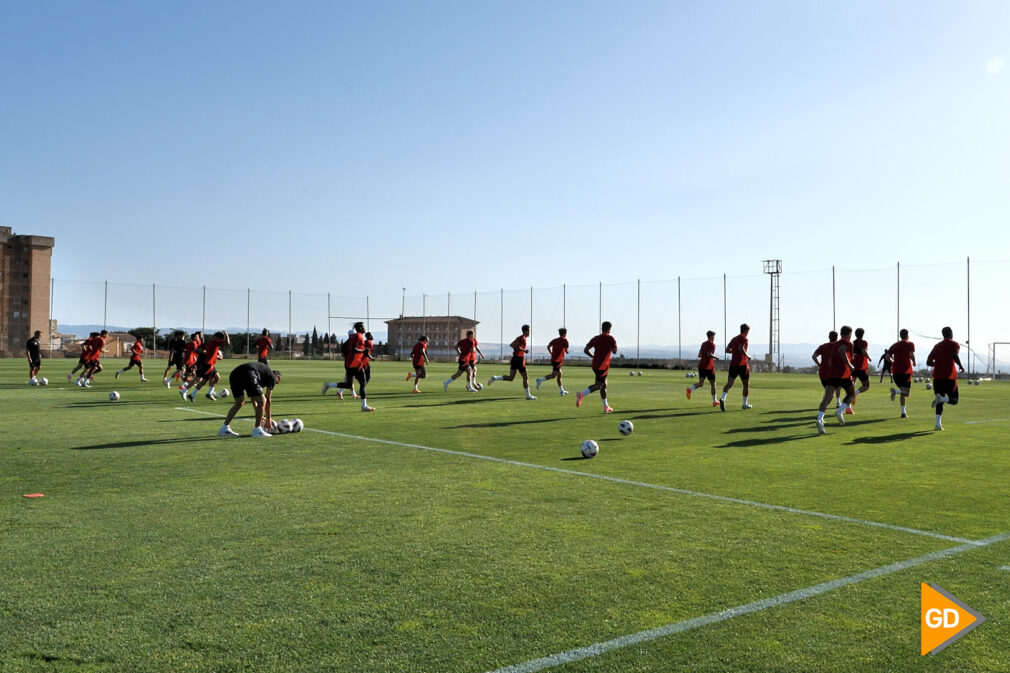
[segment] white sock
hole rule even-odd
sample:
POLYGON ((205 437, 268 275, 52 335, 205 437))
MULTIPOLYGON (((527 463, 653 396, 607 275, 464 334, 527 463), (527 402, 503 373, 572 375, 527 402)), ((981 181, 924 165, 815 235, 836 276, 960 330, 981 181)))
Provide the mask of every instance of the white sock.
POLYGON ((747 405, 748 401, 748 396, 743 396, 743 397, 742 401, 743 405, 747 405))
POLYGON ((453 379, 450 378, 445 381, 444 384, 446 386, 450 385, 452 383, 453 379))
POLYGON ((727 396, 728 393, 724 391, 720 399, 723 400, 725 400, 727 396))
POLYGON ((817 417, 818 421, 823 421, 825 413, 824 411, 819 411, 817 417))
POLYGON ((591 390, 588 388, 583 391, 583 396, 586 396, 591 394, 591 390))
POLYGON ((362 397, 361 399, 361 403, 362 409, 366 408, 368 406, 366 398, 362 397))
POLYGON ((907 413, 905 405, 901 405, 901 412, 902 414, 906 414, 907 413))
POLYGON ((504 376, 492 376, 493 380, 498 381, 504 380, 504 376))
POLYGON ((713 403, 717 403, 718 402, 717 397, 714 393, 712 396, 713 403))
POLYGON ((936 425, 941 425, 941 420, 942 416, 940 415, 936 415, 936 425))
POLYGON ((528 397, 532 396, 531 395, 529 387, 525 387, 524 390, 526 396, 528 397))
POLYGON ((537 378, 536 380, 538 384, 542 385, 543 383, 546 379, 544 378, 537 378))
POLYGON ((609 406, 606 398, 604 398, 602 399, 603 407, 605 408, 609 406))
POLYGON ((213 386, 211 386, 208 392, 212 395, 215 394, 215 387, 213 386))

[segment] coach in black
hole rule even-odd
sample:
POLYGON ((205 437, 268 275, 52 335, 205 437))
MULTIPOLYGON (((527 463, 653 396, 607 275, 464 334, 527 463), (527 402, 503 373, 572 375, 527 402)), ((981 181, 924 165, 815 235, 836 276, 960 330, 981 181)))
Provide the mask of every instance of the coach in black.
POLYGON ((29 379, 28 383, 34 385, 38 383, 37 376, 41 368, 41 342, 40 344, 41 331, 36 330, 33 335, 26 343, 26 348, 29 365, 29 379))
POLYGON ((271 399, 274 386, 281 381, 281 373, 260 362, 248 362, 237 367, 230 373, 229 380, 234 398, 234 403, 228 412, 223 425, 217 435, 225 437, 239 436, 230 427, 230 423, 244 403, 246 394, 250 397, 255 411, 255 426, 251 434, 254 437, 271 437, 269 430, 273 425, 271 414, 271 399))

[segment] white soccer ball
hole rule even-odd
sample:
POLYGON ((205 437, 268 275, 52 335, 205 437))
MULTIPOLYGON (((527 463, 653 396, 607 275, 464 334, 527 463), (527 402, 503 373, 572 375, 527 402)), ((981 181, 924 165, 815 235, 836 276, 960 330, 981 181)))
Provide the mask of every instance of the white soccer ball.
POLYGON ((598 454, 599 446, 597 442, 588 438, 581 445, 581 452, 584 458, 593 458, 598 454))
MULTIPOLYGON (((980 379, 975 379, 974 381, 974 385, 980 385, 981 381, 980 379)), ((42 385, 45 385, 45 379, 42 379, 43 382, 42 385)))
MULTIPOLYGON (((48 379, 46 378, 42 378, 38 380, 38 385, 45 386, 49 385, 48 384, 48 379)), ((976 381, 977 385, 978 381, 976 381)))
POLYGON ((619 423, 618 429, 621 434, 626 436, 632 434, 634 427, 632 422, 628 420, 624 420, 619 423))
POLYGON ((932 386, 931 383, 926 383, 926 387, 925 385, 926 390, 932 390, 932 386))
POLYGON ((292 432, 292 422, 288 419, 284 419, 276 424, 276 432, 280 434, 286 434, 292 432))
POLYGON ((120 398, 120 394, 116 391, 111 391, 108 396, 110 401, 114 402, 119 400, 120 398))
POLYGON ((223 388, 218 394, 218 397, 222 398, 226 398, 230 396, 230 392, 227 388, 223 388))
POLYGON ((296 433, 301 431, 305 428, 304 423, 301 419, 296 418, 291 421, 291 432, 296 433))
POLYGON ((635 372, 633 371, 629 371, 629 375, 631 376, 635 376, 635 372))
POLYGON ((483 384, 479 382, 476 382, 475 387, 478 391, 483 389, 483 384))
POLYGON ((642 371, 638 371, 637 374, 637 376, 642 376, 643 374, 643 372, 642 371))

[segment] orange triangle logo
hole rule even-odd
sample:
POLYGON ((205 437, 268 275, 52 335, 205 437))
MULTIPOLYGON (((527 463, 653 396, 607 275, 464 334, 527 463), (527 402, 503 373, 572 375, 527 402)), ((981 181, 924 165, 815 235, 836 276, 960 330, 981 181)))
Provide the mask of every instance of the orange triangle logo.
POLYGON ((934 655, 966 634, 985 621, 983 616, 935 584, 921 583, 921 655, 929 654, 934 655))

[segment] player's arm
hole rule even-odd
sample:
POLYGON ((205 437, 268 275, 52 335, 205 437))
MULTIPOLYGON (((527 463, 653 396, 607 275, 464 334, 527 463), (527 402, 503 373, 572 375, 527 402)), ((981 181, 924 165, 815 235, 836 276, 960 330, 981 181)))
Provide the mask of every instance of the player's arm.
POLYGON ((474 348, 475 352, 478 354, 480 359, 484 359, 485 356, 478 346, 475 345, 474 348))
POLYGON ((819 367, 821 363, 820 362, 818 358, 818 357, 820 353, 820 349, 817 349, 812 355, 812 359, 815 364, 819 367))
POLYGON ((514 352, 515 351, 526 352, 526 349, 521 348, 518 346, 519 340, 518 336, 517 338, 513 340, 514 341, 510 343, 510 348, 512 348, 514 352))
POLYGON ((229 333, 225 331, 224 333, 223 331, 223 337, 224 344, 230 346, 230 338, 229 333))
POLYGON ((840 345, 837 352, 848 364, 848 365, 851 370, 855 370, 856 368, 852 360, 849 355, 847 350, 844 345, 840 345))
POLYGON ((584 354, 589 357, 593 357, 593 353, 590 350, 590 345, 591 344, 587 343, 584 349, 584 354))
POLYGON ((959 371, 963 373, 964 372, 964 368, 959 358, 959 355, 956 351, 953 355, 953 359, 956 364, 957 364, 959 371))
MULTIPOLYGON (((926 367, 933 367, 935 363, 935 349, 930 352, 931 353, 927 356, 926 367)), ((914 359, 913 362, 914 365, 914 359)))

